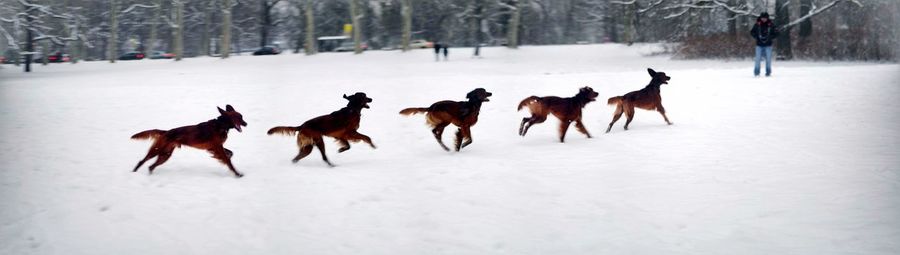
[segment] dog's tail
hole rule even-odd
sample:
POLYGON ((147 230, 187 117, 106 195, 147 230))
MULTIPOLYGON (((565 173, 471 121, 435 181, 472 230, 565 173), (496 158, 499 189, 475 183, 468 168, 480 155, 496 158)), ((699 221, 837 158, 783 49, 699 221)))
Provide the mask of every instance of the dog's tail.
POLYGON ((608 99, 608 105, 616 105, 621 103, 624 98, 621 96, 615 96, 617 97, 612 97, 608 99))
POLYGON ((296 135, 297 131, 298 133, 300 129, 300 127, 299 127, 277 126, 279 127, 274 127, 269 130, 268 130, 267 134, 269 135, 278 134, 290 136, 296 135))
POLYGON ((411 115, 419 113, 423 113, 428 112, 429 109, 427 108, 418 108, 414 107, 412 108, 408 108, 404 109, 399 112, 402 115, 411 115))
POLYGON ((151 129, 153 130, 148 130, 140 132, 132 136, 131 135, 131 139, 140 140, 152 139, 156 139, 166 133, 166 131, 157 129, 151 129))
POLYGON ((523 108, 535 102, 540 99, 540 98, 536 96, 531 96, 527 98, 526 98, 520 102, 520 103, 518 106, 517 111, 519 111, 523 108))

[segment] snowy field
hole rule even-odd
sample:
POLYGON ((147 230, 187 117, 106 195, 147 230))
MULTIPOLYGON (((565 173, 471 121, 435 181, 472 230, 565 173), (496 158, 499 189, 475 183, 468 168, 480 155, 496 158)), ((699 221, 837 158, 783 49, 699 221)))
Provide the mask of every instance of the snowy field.
MULTIPOLYGON (((900 66, 894 64, 801 62, 776 62, 773 78, 754 78, 750 61, 678 61, 665 56, 647 56, 655 46, 582 45, 483 49, 484 59, 469 59, 470 49, 451 48, 450 62, 435 62, 429 50, 334 54, 186 59, 180 62, 153 60, 40 65, 30 75, 9 64, 0 68, 0 254, 900 254, 900 66), (184 147, 151 176, 144 167, 137 174, 130 171, 151 144, 128 139, 132 134, 152 128, 168 129, 213 119, 224 104, 232 104, 249 124, 242 133, 231 130, 226 147, 234 151, 233 164, 247 176, 237 179, 204 151, 184 147), (364 112, 360 132, 371 136, 378 150, 359 143, 340 155, 334 142, 326 145, 334 169, 322 162, 317 151, 297 164, 289 162, 296 153, 295 138, 265 135, 270 126, 294 125, 345 106, 340 95, 363 91, 375 100, 364 112), (473 129, 474 143, 457 154, 443 151, 433 139, 422 115, 406 117, 397 114, 404 107, 425 106, 442 99, 463 100, 466 92, 482 86, 495 95, 482 108, 480 121, 473 129), (601 97, 584 109, 585 124, 595 138, 587 139, 571 127, 565 144, 557 142, 557 119, 534 126, 525 138, 516 135, 523 113, 514 111, 519 101, 530 95, 573 96, 581 86, 592 86, 601 97), (673 80, 662 88, 663 102, 674 125, 667 126, 657 112, 638 111, 629 131, 623 131, 624 117, 608 135, 603 133, 614 109, 605 104, 607 98, 642 88, 648 83, 647 66, 667 73, 673 80)), ((445 140, 449 145, 455 129, 447 129, 445 140)))

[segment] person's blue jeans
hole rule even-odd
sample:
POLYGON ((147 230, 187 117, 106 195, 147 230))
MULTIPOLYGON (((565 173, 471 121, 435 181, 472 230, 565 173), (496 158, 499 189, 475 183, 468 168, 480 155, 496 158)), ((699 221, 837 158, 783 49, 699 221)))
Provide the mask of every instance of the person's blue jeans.
POLYGON ((756 76, 760 75, 760 62, 762 58, 765 58, 766 64, 766 76, 771 75, 771 70, 772 50, 772 46, 756 46, 755 52, 755 56, 754 75, 756 76))

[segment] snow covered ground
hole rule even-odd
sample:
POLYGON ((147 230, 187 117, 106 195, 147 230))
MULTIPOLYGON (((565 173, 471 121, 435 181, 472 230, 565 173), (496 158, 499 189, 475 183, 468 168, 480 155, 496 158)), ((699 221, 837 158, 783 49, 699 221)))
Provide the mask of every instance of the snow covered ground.
MULTIPOLYGON (((581 45, 483 49, 484 59, 469 59, 470 49, 451 48, 451 61, 435 63, 429 50, 335 54, 186 59, 180 62, 150 60, 37 66, 34 73, 24 74, 18 67, 2 66, 0 77, 0 254, 900 254, 900 86, 900 67, 896 64, 777 62, 772 78, 754 78, 750 61, 677 61, 664 56, 647 57, 655 46, 581 45), (153 128, 167 129, 202 122, 218 116, 215 107, 232 104, 249 124, 242 134, 232 131, 226 146, 235 152, 233 162, 246 176, 238 180, 205 152, 183 147, 151 176, 144 167, 137 174, 130 171, 151 143, 127 139, 134 133, 153 128), (341 94, 363 91, 375 100, 364 112, 360 132, 372 137, 378 149, 359 144, 339 155, 335 143, 325 145, 335 168, 327 168, 316 152, 296 165, 289 161, 297 153, 294 138, 264 134, 273 125, 294 125, 345 106, 341 94), (481 120, 473 129, 474 143, 457 154, 442 151, 433 139, 421 116, 403 117, 397 112, 404 107, 425 106, 442 99, 462 100, 468 91, 481 86, 495 94, 482 108, 481 120), (530 95, 573 96, 581 86, 593 86, 601 98, 584 109, 591 140, 570 128, 565 145, 556 141, 556 119, 533 127, 526 138, 515 135, 524 112, 515 112, 517 102, 530 95), (630 131, 622 131, 622 119, 608 135, 603 133, 614 109, 605 105, 606 98, 642 88, 649 80, 647 66, 673 77, 662 89, 663 102, 674 125, 668 127, 656 112, 638 111, 630 131)), ((453 130, 448 129, 444 140, 450 142, 453 130)))

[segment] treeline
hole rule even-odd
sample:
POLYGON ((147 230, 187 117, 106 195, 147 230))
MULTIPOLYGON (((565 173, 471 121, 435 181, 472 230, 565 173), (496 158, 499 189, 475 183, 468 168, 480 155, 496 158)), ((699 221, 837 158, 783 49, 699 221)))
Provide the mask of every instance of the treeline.
POLYGON ((113 60, 120 54, 131 51, 146 52, 157 50, 175 53, 177 58, 206 55, 225 57, 273 43, 295 52, 315 53, 317 37, 350 34, 357 47, 365 42, 370 49, 403 48, 411 40, 422 39, 462 47, 485 45, 501 45, 513 48, 523 45, 591 43, 676 42, 675 53, 683 58, 746 57, 752 53, 752 42, 747 32, 760 12, 769 11, 783 31, 776 46, 777 54, 783 58, 843 60, 897 60, 900 1, 891 0, 520 0, 0 0, 0 49, 5 55, 65 52, 74 60, 113 60))

